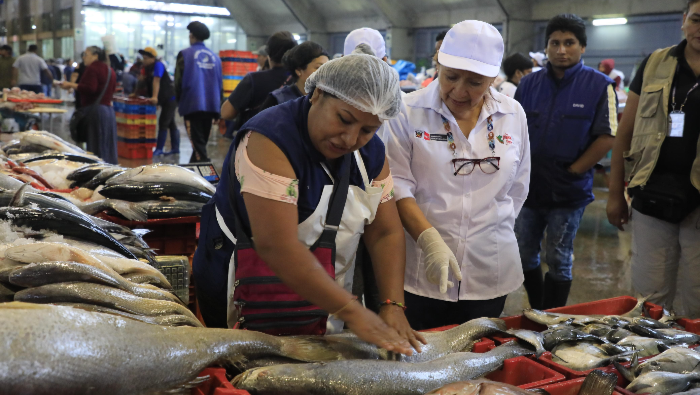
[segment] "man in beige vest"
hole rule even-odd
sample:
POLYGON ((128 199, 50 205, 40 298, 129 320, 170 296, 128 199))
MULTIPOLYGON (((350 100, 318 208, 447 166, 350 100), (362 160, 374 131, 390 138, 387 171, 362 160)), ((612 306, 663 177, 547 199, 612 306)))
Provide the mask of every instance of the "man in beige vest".
POLYGON ((650 301, 672 307, 675 298, 677 282, 681 305, 676 307, 679 313, 695 318, 700 316, 700 194, 700 159, 698 159, 700 128, 700 0, 689 0, 683 21, 682 29, 686 37, 679 45, 656 51, 642 63, 630 87, 630 92, 613 150, 609 200, 607 210, 609 221, 622 230, 629 220, 633 233, 632 256, 632 283, 636 292, 645 295, 653 295, 650 301), (625 181, 629 182, 629 193, 633 197, 631 218, 624 196, 625 181))

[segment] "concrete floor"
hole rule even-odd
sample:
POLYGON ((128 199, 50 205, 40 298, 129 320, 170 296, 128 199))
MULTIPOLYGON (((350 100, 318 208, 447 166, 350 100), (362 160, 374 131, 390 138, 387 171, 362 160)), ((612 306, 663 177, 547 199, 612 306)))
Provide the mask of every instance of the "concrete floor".
MULTIPOLYGON (((574 279, 568 305, 624 295, 633 295, 630 280, 628 259, 618 260, 620 242, 617 229, 608 223, 605 211, 608 192, 603 188, 595 189, 596 200, 586 208, 574 246, 574 279)), ((182 118, 178 116, 177 120, 181 133, 180 155, 158 157, 153 159, 133 160, 120 158, 120 164, 127 167, 133 167, 151 163, 188 163, 192 149, 184 127, 182 118)), ((207 151, 216 168, 220 172, 231 141, 221 136, 217 126, 213 125, 207 151)), ((509 295, 504 312, 505 316, 520 314, 523 308, 529 307, 523 286, 520 289, 509 295)), ((52 124, 54 132, 61 137, 70 141, 68 126, 72 107, 68 107, 70 112, 62 116, 54 116, 52 124)), ((0 140, 7 141, 12 138, 10 134, 3 134, 0 140)), ((48 117, 44 116, 45 124, 48 128, 48 117)), ((165 150, 170 151, 169 140, 165 150)), ((602 180, 597 180, 596 184, 603 184, 602 180)))

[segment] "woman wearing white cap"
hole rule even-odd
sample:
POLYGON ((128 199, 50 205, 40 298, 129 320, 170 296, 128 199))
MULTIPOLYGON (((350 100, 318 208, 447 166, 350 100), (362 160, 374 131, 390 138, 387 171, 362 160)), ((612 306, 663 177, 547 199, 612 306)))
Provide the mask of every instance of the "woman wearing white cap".
POLYGON ((407 254, 405 282, 405 302, 412 307, 406 313, 412 328, 419 329, 461 323, 476 317, 498 317, 502 311, 507 294, 517 289, 524 280, 513 225, 529 190, 530 158, 526 118, 521 106, 514 100, 499 93, 490 86, 500 69, 504 47, 502 37, 492 25, 478 21, 462 21, 447 33, 438 54, 440 76, 426 88, 405 96, 403 109, 399 117, 389 121, 388 152, 400 217, 406 230, 407 254))

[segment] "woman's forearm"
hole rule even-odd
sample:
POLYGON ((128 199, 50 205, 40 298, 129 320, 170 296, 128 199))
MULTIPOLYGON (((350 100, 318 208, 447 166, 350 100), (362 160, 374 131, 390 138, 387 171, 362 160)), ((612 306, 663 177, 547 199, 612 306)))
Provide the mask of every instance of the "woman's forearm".
POLYGON ((396 203, 400 217, 403 226, 413 239, 417 240, 421 233, 427 229, 433 227, 428 221, 424 214, 418 206, 414 198, 405 198, 400 200, 396 203))

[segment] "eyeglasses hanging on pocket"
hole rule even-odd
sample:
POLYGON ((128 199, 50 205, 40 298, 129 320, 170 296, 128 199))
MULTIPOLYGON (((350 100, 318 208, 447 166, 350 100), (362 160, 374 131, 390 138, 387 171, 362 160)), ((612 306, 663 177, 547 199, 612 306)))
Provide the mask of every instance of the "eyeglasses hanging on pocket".
POLYGON ((500 169, 500 157, 488 157, 481 159, 453 159, 452 161, 454 169, 454 175, 470 175, 478 164, 478 166, 484 174, 492 174, 500 169))

